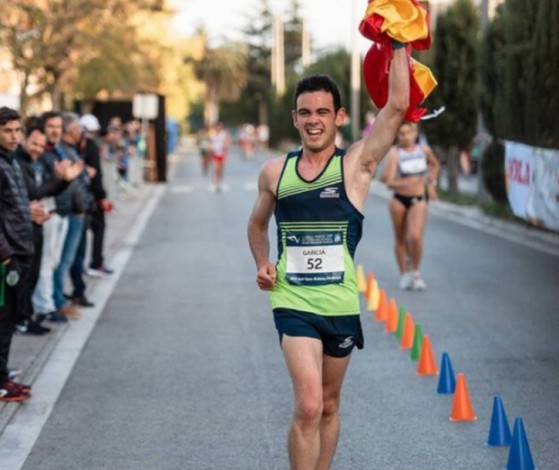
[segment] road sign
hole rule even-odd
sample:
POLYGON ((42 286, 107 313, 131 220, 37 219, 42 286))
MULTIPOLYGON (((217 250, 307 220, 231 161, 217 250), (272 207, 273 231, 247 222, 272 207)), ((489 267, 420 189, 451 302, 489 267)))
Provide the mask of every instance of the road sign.
POLYGON ((133 99, 133 107, 132 112, 134 117, 138 119, 156 119, 158 115, 158 96, 154 94, 136 94, 133 99))

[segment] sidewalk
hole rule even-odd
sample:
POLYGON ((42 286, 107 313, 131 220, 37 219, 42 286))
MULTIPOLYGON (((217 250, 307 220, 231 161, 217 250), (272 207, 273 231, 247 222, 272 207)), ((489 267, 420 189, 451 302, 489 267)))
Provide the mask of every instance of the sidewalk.
MULTIPOLYGON (((74 322, 70 322, 57 326, 53 324, 45 323, 47 327, 52 327, 52 331, 44 336, 26 336, 15 335, 13 340, 9 368, 23 370, 17 380, 23 383, 32 384, 49 358, 57 344, 74 322)), ((113 199, 115 206, 115 211, 107 216, 107 230, 105 236, 105 253, 110 267, 112 257, 122 246, 123 240, 125 240, 133 221, 137 219, 154 192, 157 185, 146 184, 134 189, 117 194, 113 199)), ((21 404, 0 402, 0 434, 1 434, 21 404)), ((96 300, 96 290, 105 280, 85 276, 87 286, 87 295, 95 304, 96 300)), ((87 317, 89 309, 81 309, 82 317, 87 317)))
MULTIPOLYGON (((460 224, 486 232, 552 255, 559 256, 559 234, 540 230, 530 226, 517 224, 486 215, 481 208, 474 206, 463 206, 440 201, 430 201, 430 212, 460 224)), ((376 180, 372 183, 370 193, 388 200, 392 197, 392 192, 382 183, 376 180)))

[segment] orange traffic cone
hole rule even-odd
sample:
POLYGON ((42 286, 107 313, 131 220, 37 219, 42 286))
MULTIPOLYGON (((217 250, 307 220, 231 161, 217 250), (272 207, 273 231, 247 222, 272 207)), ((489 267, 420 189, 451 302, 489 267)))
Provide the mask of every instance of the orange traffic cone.
POLYGON ((457 376, 456 388, 453 401, 451 412, 449 419, 454 422, 461 421, 472 421, 477 420, 471 401, 466 381, 466 377, 463 373, 459 373, 457 376))
POLYGON ((367 309, 370 311, 375 311, 378 309, 380 298, 380 294, 378 284, 376 280, 374 278, 372 287, 369 296, 368 300, 367 309))
POLYGON ((366 282, 365 277, 364 270, 362 265, 358 265, 356 269, 356 279, 358 291, 362 293, 365 292, 366 288, 366 282))
POLYGON ((398 323, 398 308, 395 299, 390 299, 388 309, 388 314, 385 326, 385 332, 390 333, 395 333, 397 329, 398 323))
POLYGON ((432 376, 438 374, 437 366, 434 357, 429 336, 424 334, 423 340, 422 347, 418 363, 417 374, 421 376, 432 376))
POLYGON ((388 317, 388 303, 385 292, 384 290, 381 290, 379 296, 379 304, 377 310, 376 309, 375 321, 379 322, 386 321, 388 317))
POLYGON ((402 337, 400 345, 401 349, 408 350, 412 348, 414 337, 415 331, 415 327, 413 319, 412 314, 408 312, 405 317, 402 337))
POLYGON ((364 295, 366 300, 368 300, 369 299, 371 294, 372 288, 375 278, 373 273, 368 273, 367 275, 366 288, 364 295))

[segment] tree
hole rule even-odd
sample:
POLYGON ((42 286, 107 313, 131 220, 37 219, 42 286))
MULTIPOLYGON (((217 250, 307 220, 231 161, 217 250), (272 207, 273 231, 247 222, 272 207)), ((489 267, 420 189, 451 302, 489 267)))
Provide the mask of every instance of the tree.
POLYGON ((503 11, 503 29, 505 42, 502 86, 503 90, 504 109, 502 115, 502 121, 503 137, 532 144, 534 139, 530 134, 530 117, 528 98, 530 83, 530 70, 535 20, 538 2, 527 2, 523 0, 506 0, 503 11))
MULTIPOLYGON (((91 88, 95 77, 83 77, 84 73, 99 73, 99 59, 105 57, 107 67, 116 66, 123 70, 123 75, 117 78, 128 77, 132 82, 139 77, 146 77, 150 69, 148 61, 140 62, 146 51, 141 50, 134 31, 129 22, 137 12, 147 9, 154 11, 161 8, 157 1, 143 0, 132 2, 125 0, 74 0, 70 2, 59 0, 12 0, 3 4, 0 19, 0 45, 6 48, 12 59, 13 67, 21 76, 21 106, 24 111, 31 91, 36 98, 48 93, 55 108, 63 108, 63 93, 70 91, 78 79, 83 79, 82 86, 91 88), (133 67, 137 73, 129 73, 133 67), (138 67, 139 61, 143 67, 138 67)), ((156 81, 153 74, 149 74, 149 80, 156 81)))
POLYGON ((559 3, 555 0, 541 0, 537 2, 527 2, 537 4, 538 8, 535 20, 535 26, 531 31, 533 40, 529 58, 527 96, 528 118, 526 123, 529 127, 530 140, 537 146, 553 148, 559 148, 559 121, 557 114, 559 107, 559 32, 558 28, 559 22, 559 3))
POLYGON ((502 13, 502 4, 497 9, 494 18, 488 26, 483 39, 480 52, 480 87, 479 104, 485 125, 489 133, 494 136, 502 136, 504 131, 501 117, 503 112, 504 96, 502 84, 504 80, 505 43, 503 18, 502 13))
POLYGON ((441 147, 447 155, 448 167, 448 185, 450 193, 458 193, 457 179, 458 175, 459 151, 467 147, 475 137, 477 117, 477 84, 478 14, 471 0, 456 0, 448 9, 437 18, 437 28, 434 40, 435 50, 434 72, 439 84, 434 98, 446 107, 445 113, 439 118, 425 124, 425 128, 431 141, 441 147))
MULTIPOLYGON (((351 53, 342 47, 337 49, 322 51, 313 63, 305 72, 305 74, 321 73, 331 76, 338 85, 340 89, 342 103, 344 107, 348 108, 350 102, 351 90, 350 76, 351 74, 351 53)), ((374 106, 368 94, 362 77, 360 100, 360 107, 361 113, 360 122, 362 122, 365 115, 368 111, 372 110, 374 106)))
POLYGON ((246 71, 246 51, 241 43, 228 43, 213 48, 209 43, 209 39, 206 30, 202 29, 198 32, 204 44, 203 57, 194 61, 194 72, 197 79, 203 82, 205 86, 204 103, 204 120, 206 125, 211 125, 219 120, 219 106, 222 101, 233 101, 238 99, 246 83, 247 76, 246 71))
MULTIPOLYGON (((312 65, 303 71, 304 75, 309 75, 317 73, 329 75, 338 84, 343 105, 347 106, 350 94, 350 83, 349 79, 351 67, 351 54, 342 48, 320 52, 312 65)), ((292 100, 296 84, 303 74, 292 74, 288 81, 285 96, 274 98, 271 114, 272 118, 270 123, 271 139, 271 144, 280 144, 287 141, 296 142, 299 137, 292 124, 291 113, 293 106, 292 100)), ((361 90, 361 109, 363 114, 371 109, 371 101, 363 84, 361 90)))
POLYGON ((271 80, 271 50, 273 17, 268 0, 262 0, 255 15, 247 18, 247 24, 244 30, 245 39, 247 46, 247 80, 246 85, 242 91, 241 99, 234 105, 238 122, 255 122, 259 124, 269 124, 269 108, 272 91, 271 80))
POLYGON ((301 13, 301 6, 299 0, 291 0, 288 16, 284 26, 285 71, 288 76, 292 76, 301 71, 302 59, 303 20, 301 13))
POLYGON ((486 126, 496 141, 487 151, 483 158, 483 170, 486 187, 496 200, 504 202, 504 149, 499 140, 505 139, 542 147, 559 148, 559 121, 555 118, 559 105, 559 61, 551 59, 559 56, 559 35, 556 27, 559 22, 559 4, 554 1, 525 2, 517 0, 508 0, 499 7, 485 37, 481 53, 481 87, 480 104, 486 126))

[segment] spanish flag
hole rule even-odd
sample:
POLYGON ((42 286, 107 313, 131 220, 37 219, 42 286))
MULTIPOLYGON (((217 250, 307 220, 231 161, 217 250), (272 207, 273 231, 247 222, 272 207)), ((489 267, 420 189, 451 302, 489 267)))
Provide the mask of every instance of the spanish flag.
POLYGON ((410 56, 409 64, 410 68, 410 105, 404 119, 409 121, 418 122, 427 110, 418 107, 426 99, 436 86, 437 82, 429 68, 411 58, 411 49, 425 50, 430 47, 431 41, 429 13, 417 0, 370 0, 365 16, 359 27, 361 34, 374 42, 364 60, 364 75, 366 87, 371 98, 377 107, 381 108, 385 106, 388 98, 388 77, 393 53, 392 40, 408 44, 407 51, 410 56))

